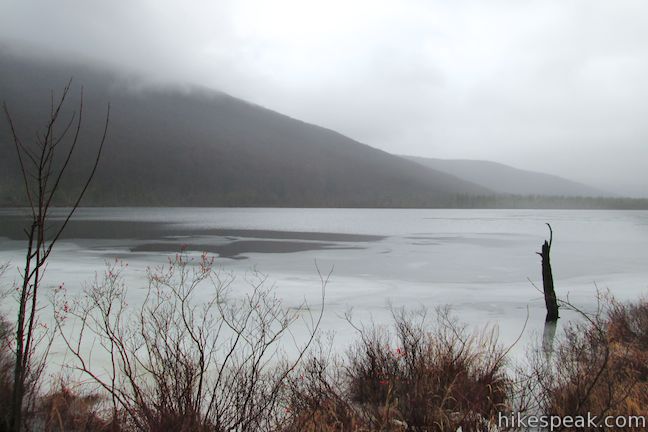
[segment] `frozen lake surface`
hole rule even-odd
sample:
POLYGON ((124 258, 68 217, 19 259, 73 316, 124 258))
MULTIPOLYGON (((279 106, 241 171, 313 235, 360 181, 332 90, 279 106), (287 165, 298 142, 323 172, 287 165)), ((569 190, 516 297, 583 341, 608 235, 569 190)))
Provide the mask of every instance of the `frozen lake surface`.
MULTIPOLYGON (((544 300, 531 282, 541 287, 540 258, 536 253, 549 233, 545 223, 550 222, 555 232, 551 259, 558 294, 585 309, 595 308, 595 289, 608 290, 619 299, 636 299, 648 291, 648 211, 513 210, 309 209, 209 208, 80 208, 52 255, 44 282, 50 288, 64 282, 70 294, 80 291, 83 284, 104 268, 104 262, 119 257, 130 263, 127 278, 131 297, 135 302, 145 286, 145 267, 167 262, 167 256, 184 248, 191 254, 206 250, 217 256, 216 262, 222 272, 231 272, 241 285, 254 270, 266 274, 287 307, 297 306, 305 298, 316 308, 320 307, 320 282, 317 267, 324 273, 332 272, 326 291, 322 329, 335 331, 335 346, 344 347, 355 335, 342 316, 351 308, 356 320, 390 324, 389 304, 411 308, 449 305, 461 321, 479 329, 490 323, 499 326, 502 344, 514 342, 529 314, 529 323, 523 337, 526 343, 541 334, 544 318, 544 300)), ((23 262, 24 211, 0 208, 0 263, 10 261, 14 268, 23 262)), ((17 276, 15 272, 5 276, 5 284, 17 276)), ((560 322, 563 326, 571 317, 566 312, 560 322)), ((515 351, 522 353, 526 347, 518 346, 515 351)))

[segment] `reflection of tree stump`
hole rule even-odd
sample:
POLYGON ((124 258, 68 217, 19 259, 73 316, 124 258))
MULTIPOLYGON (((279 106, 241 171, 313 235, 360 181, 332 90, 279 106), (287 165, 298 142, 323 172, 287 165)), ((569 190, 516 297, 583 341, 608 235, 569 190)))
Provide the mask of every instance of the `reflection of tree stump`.
POLYGON ((557 321, 546 321, 545 324, 543 334, 542 348, 547 360, 550 360, 552 356, 556 330, 557 326, 557 321))
POLYGON ((551 266, 550 261, 550 252, 553 234, 551 226, 547 222, 550 232, 550 238, 549 242, 545 241, 542 247, 542 251, 538 253, 541 256, 542 266, 543 288, 545 301, 547 311, 546 322, 555 322, 559 319, 557 298, 555 292, 551 266))

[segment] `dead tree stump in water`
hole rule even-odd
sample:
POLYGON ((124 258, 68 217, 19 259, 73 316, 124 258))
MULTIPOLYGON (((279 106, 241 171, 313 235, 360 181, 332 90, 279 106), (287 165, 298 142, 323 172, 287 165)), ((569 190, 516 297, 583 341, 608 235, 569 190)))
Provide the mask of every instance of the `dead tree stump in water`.
POLYGON ((553 235, 552 229, 549 223, 546 223, 550 231, 550 238, 548 242, 545 239, 541 252, 536 253, 541 256, 543 284, 544 297, 547 311, 545 322, 555 322, 559 319, 557 298, 556 297, 550 260, 550 253, 553 235))

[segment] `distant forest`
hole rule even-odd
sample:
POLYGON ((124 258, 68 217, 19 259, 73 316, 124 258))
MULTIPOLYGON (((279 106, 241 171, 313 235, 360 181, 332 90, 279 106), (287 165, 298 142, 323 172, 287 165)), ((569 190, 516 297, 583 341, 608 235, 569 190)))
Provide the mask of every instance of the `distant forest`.
POLYGON ((643 199, 612 197, 580 197, 558 196, 526 195, 524 196, 518 195, 492 195, 488 196, 457 196, 456 204, 449 207, 454 208, 485 208, 530 209, 595 209, 644 210, 648 209, 648 199, 643 199))
MULTIPOLYGON (((525 195, 475 195, 459 194, 452 196, 431 198, 413 194, 396 197, 392 194, 388 196, 369 196, 343 199, 333 196, 328 197, 291 196, 282 196, 275 194, 260 196, 252 190, 247 194, 234 193, 211 196, 208 202, 204 197, 192 197, 191 194, 179 195, 161 194, 155 191, 137 190, 124 190, 117 187, 111 191, 91 187, 83 201, 82 206, 96 207, 109 206, 137 206, 150 207, 154 206, 221 207, 298 207, 377 208, 453 208, 476 209, 589 209, 648 210, 648 199, 609 197, 580 197, 525 195)), ((27 205, 21 184, 11 186, 9 181, 0 181, 0 207, 18 207, 27 205)), ((62 190, 57 205, 64 206, 72 204, 73 190, 62 190)))

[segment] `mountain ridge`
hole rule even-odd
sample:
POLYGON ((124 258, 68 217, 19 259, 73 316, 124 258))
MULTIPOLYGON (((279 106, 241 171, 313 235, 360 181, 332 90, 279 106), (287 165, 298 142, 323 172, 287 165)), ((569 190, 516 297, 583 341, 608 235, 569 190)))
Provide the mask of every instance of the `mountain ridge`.
MULTIPOLYGON (((71 75, 76 88, 70 93, 66 116, 70 114, 79 97, 78 86, 83 84, 85 104, 83 138, 91 144, 97 142, 108 100, 112 107, 108 141, 96 176, 84 201, 85 205, 256 206, 441 207, 453 206, 457 195, 492 195, 488 189, 444 173, 435 171, 348 138, 337 132, 301 121, 220 92, 191 87, 142 86, 134 91, 110 73, 61 61, 51 63, 4 54, 0 56, 0 96, 7 104, 21 135, 27 136, 42 128, 49 108, 49 91, 53 88, 58 94, 71 75)), ((0 189, 0 200, 4 205, 21 204, 15 156, 3 158, 4 190, 0 189)), ((92 146, 81 146, 58 203, 64 204, 92 158, 92 146)), ((13 144, 5 127, 0 133, 2 152, 8 155, 13 144)))
MULTIPOLYGON (((103 128, 107 102, 112 106, 108 138, 96 175, 81 204, 87 206, 303 207, 445 208, 606 208, 647 209, 648 201, 622 198, 574 198, 507 195, 450 174, 363 144, 334 131, 299 120, 221 92, 196 86, 150 83, 140 76, 68 61, 60 58, 44 60, 5 51, 0 47, 0 99, 6 103, 21 137, 27 140, 44 127, 49 114, 52 88, 57 96, 73 75, 73 88, 64 111, 65 119, 78 107, 80 85, 84 87, 84 119, 81 142, 55 200, 54 205, 72 204, 80 184, 89 172, 103 128)), ((0 123, 0 207, 27 205, 15 149, 5 120, 0 123)))
POLYGON ((524 195, 598 197, 616 197, 617 195, 588 185, 551 174, 521 169, 498 162, 484 160, 427 158, 415 156, 401 156, 406 159, 414 161, 435 170, 447 173, 471 182, 479 184, 501 194, 524 195))

